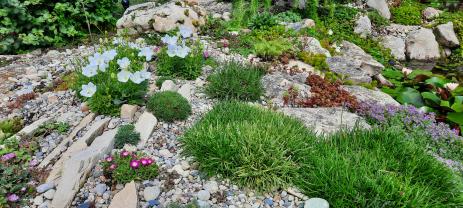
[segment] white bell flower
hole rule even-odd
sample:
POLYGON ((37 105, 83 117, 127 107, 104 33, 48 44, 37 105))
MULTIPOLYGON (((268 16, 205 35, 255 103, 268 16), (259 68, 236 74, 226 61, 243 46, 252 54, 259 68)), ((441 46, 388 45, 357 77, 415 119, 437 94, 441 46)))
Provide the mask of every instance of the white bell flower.
POLYGON ((177 49, 177 56, 181 58, 185 58, 188 54, 190 52, 190 48, 184 45, 183 46, 179 46, 177 49))
POLYGON ((123 70, 128 68, 130 65, 130 61, 127 57, 123 57, 125 58, 119 59, 118 58, 117 63, 122 70, 123 68, 123 70))
POLYGON ((178 37, 176 36, 170 36, 166 34, 165 36, 161 38, 161 40, 164 44, 171 45, 176 45, 177 43, 178 37))
POLYGON ((90 64, 98 66, 98 69, 104 72, 105 71, 107 66, 108 66, 106 62, 105 58, 102 54, 98 53, 93 54, 95 55, 89 57, 88 59, 90 63, 90 64))
POLYGON ((129 80, 132 75, 132 73, 126 70, 121 70, 117 75, 118 81, 125 83, 129 80))
POLYGON ((84 96, 85 97, 92 97, 96 91, 97 90, 96 85, 95 85, 91 82, 90 82, 86 85, 82 85, 82 90, 80 91, 80 95, 84 96))
POLYGON ((150 61, 152 58, 152 57, 154 54, 153 50, 149 47, 143 47, 145 48, 141 48, 140 53, 139 51, 138 56, 142 56, 146 57, 146 61, 150 61))
POLYGON ((139 84, 145 80, 144 76, 140 71, 136 71, 138 72, 135 72, 131 75, 130 80, 135 83, 138 84, 139 84))
POLYGON ((88 65, 82 68, 82 74, 87 77, 92 77, 96 75, 97 75, 98 66, 97 65, 89 64, 88 65))
POLYGON ((140 70, 141 77, 146 80, 150 79, 151 77, 151 73, 149 72, 145 69, 141 71, 140 70))
POLYGON ((193 28, 188 26, 182 25, 180 26, 179 27, 179 31, 180 35, 184 38, 188 38, 192 35, 193 31, 193 28))
POLYGON ((113 50, 106 51, 101 55, 105 58, 104 59, 106 62, 107 63, 113 60, 117 54, 117 51, 115 49, 111 49, 113 50))

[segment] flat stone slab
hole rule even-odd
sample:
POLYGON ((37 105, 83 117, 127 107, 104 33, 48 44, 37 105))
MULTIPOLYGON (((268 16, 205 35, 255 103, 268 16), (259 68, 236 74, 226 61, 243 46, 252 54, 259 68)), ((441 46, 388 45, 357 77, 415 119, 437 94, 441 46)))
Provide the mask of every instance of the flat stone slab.
POLYGON ((133 181, 127 184, 126 184, 124 188, 115 195, 111 201, 111 203, 108 208, 137 208, 137 203, 138 199, 136 185, 133 181))
POLYGON ((27 137, 31 137, 39 127, 48 122, 52 119, 48 117, 44 118, 42 118, 25 127, 16 134, 18 135, 27 137))
POLYGON ((314 132, 320 135, 334 133, 342 129, 351 129, 357 126, 361 128, 370 128, 370 126, 363 118, 340 107, 335 108, 282 108, 281 111, 285 114, 301 120, 305 126, 314 130, 314 132))
POLYGON ((379 90, 373 90, 360 86, 356 86, 354 85, 350 86, 344 85, 343 88, 344 89, 357 98, 357 100, 365 102, 374 102, 383 105, 401 105, 389 95, 379 90))
POLYGON ((96 136, 101 135, 105 127, 106 128, 108 126, 110 119, 111 118, 106 118, 95 122, 90 128, 85 135, 81 138, 79 139, 84 141, 89 145, 92 143, 96 136))
POLYGON ((143 147, 146 143, 154 129, 157 124, 157 120, 155 116, 149 112, 145 111, 140 117, 135 125, 135 130, 140 133, 140 141, 138 145, 138 147, 143 147))

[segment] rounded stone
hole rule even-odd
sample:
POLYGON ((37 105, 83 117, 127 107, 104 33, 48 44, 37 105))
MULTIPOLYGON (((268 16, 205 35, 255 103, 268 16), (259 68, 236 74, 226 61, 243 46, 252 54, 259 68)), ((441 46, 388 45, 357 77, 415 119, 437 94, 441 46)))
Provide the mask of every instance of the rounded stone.
POLYGON ((154 200, 159 196, 161 192, 160 187, 154 186, 150 186, 152 187, 147 187, 144 189, 144 193, 143 194, 146 202, 147 201, 154 200))
POLYGON ((198 199, 204 201, 205 201, 209 200, 210 196, 210 193, 209 192, 205 190, 202 190, 198 192, 197 195, 198 199))
POLYGON ((325 199, 319 198, 312 198, 304 202, 304 208, 329 208, 329 204, 325 199))

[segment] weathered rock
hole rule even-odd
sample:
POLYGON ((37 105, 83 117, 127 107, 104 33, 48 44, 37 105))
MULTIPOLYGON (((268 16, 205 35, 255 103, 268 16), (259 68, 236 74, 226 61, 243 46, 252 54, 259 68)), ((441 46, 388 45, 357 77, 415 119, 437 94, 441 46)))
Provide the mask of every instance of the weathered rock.
POLYGON ((387 19, 390 19, 391 15, 390 11, 389 10, 388 5, 386 1, 387 0, 368 0, 367 3, 368 6, 377 10, 380 14, 382 16, 387 19))
POLYGON ((327 57, 331 57, 331 55, 329 51, 321 46, 320 42, 315 38, 311 37, 302 37, 299 39, 302 45, 302 50, 313 54, 323 54, 327 57))
POLYGON ((39 185, 36 189, 37 192, 39 193, 43 193, 55 187, 54 183, 46 183, 39 185))
POLYGON ((115 129, 105 132, 94 140, 91 146, 80 152, 72 156, 64 165, 62 177, 57 187, 55 194, 61 197, 54 197, 51 204, 51 208, 56 208, 69 207, 75 195, 79 190, 80 186, 84 183, 88 175, 91 171, 96 163, 106 154, 110 153, 114 145, 114 138, 116 133, 115 129))
POLYGON ((51 200, 52 199, 53 199, 55 194, 55 190, 53 189, 48 190, 47 192, 45 192, 43 196, 47 199, 51 200))
POLYGON ((356 86, 354 85, 350 86, 344 85, 343 88, 344 89, 354 96, 360 101, 370 101, 383 105, 401 105, 389 95, 379 90, 371 90, 361 86, 356 86))
POLYGON ((436 59, 440 58, 439 46, 431 29, 422 28, 415 31, 410 32, 406 40, 406 54, 408 58, 411 62, 410 63, 412 67, 424 69, 432 69, 435 65, 436 59))
POLYGON ((85 141, 87 145, 88 146, 89 146, 97 136, 102 134, 103 130, 108 126, 110 119, 111 118, 106 118, 95 122, 89 129, 85 135, 81 138, 78 140, 85 141))
POLYGON ((198 192, 197 195, 198 199, 204 201, 205 201, 209 200, 210 196, 210 193, 209 192, 205 190, 202 190, 198 192))
POLYGON ((329 208, 329 204, 325 199, 317 198, 312 198, 304 202, 304 208, 329 208))
POLYGON ((327 58, 327 63, 332 71, 338 74, 344 75, 347 79, 357 83, 369 83, 372 81, 371 77, 381 73, 384 66, 373 58, 373 57, 365 52, 359 47, 352 43, 347 41, 343 41, 340 52, 340 56, 331 57, 327 58))
POLYGON ((279 106, 283 106, 283 96, 286 91, 292 86, 298 88, 299 92, 298 96, 302 98, 306 98, 310 96, 310 86, 306 85, 305 82, 309 74, 306 72, 302 73, 298 73, 291 75, 286 73, 280 72, 274 72, 276 73, 267 74, 263 77, 262 82, 263 86, 265 90, 265 96, 270 99, 273 105, 279 106))
POLYGON ((392 56, 394 56, 397 60, 401 61, 406 60, 405 49, 405 40, 399 37, 391 36, 389 35, 382 38, 382 42, 384 47, 390 49, 391 51, 392 56))
POLYGON ((149 186, 151 187, 146 187, 144 190, 144 197, 145 201, 153 200, 157 198, 160 195, 161 191, 160 187, 158 186, 149 186))
POLYGON ((135 125, 135 130, 140 133, 140 140, 138 145, 139 147, 143 147, 146 142, 149 138, 154 129, 157 124, 157 120, 155 116, 149 112, 145 111, 140 117, 136 124, 135 125))
POLYGON ((44 118, 42 118, 25 127, 16 134, 18 135, 27 137, 31 137, 39 127, 48 122, 52 119, 48 117, 44 118))
POLYGON ((209 181, 204 184, 204 189, 210 193, 213 194, 217 192, 218 192, 219 189, 218 184, 216 181, 209 181))
POLYGON ((136 208, 137 206, 138 199, 136 185, 133 181, 127 184, 126 184, 124 188, 115 195, 111 201, 111 203, 108 208, 136 208))
POLYGON ((306 72, 317 74, 320 74, 321 76, 321 72, 320 71, 316 71, 315 68, 310 65, 298 60, 289 60, 288 64, 284 66, 286 66, 286 68, 291 69, 297 69, 301 71, 306 72))
POLYGON ((315 27, 315 21, 311 19, 304 19, 298 22, 292 23, 290 23, 286 24, 286 28, 292 29, 296 31, 300 31, 302 29, 306 28, 310 28, 315 27))
POLYGON ((83 129, 85 127, 95 118, 95 114, 94 113, 90 113, 80 121, 80 122, 64 140, 49 154, 45 157, 39 165, 38 168, 43 168, 47 166, 54 159, 61 154, 61 151, 68 146, 71 141, 72 141, 79 131, 83 129))
POLYGON ((188 100, 189 102, 191 99, 191 95, 192 95, 194 90, 194 86, 190 84, 186 84, 182 85, 178 91, 178 93, 188 100))
POLYGON ((187 26, 193 28, 194 31, 197 31, 198 27, 205 24, 205 18, 206 14, 205 10, 198 6, 190 6, 184 2, 170 2, 159 6, 154 2, 146 2, 148 3, 139 4, 132 6, 127 9, 122 17, 118 20, 116 25, 119 32, 127 28, 130 34, 140 34, 146 32, 152 31, 164 33, 172 30, 181 25, 187 26))
POLYGON ((160 91, 171 91, 176 92, 178 90, 178 86, 171 80, 165 80, 162 84, 160 91))
POLYGON ((437 37, 437 41, 442 45, 451 48, 456 47, 460 45, 460 43, 454 30, 453 23, 454 22, 447 22, 449 23, 439 25, 436 27, 435 32, 437 37))
POLYGON ((429 21, 434 19, 439 16, 442 11, 436 9, 432 7, 428 7, 422 11, 422 14, 425 19, 429 21))
POLYGON ((357 125, 361 128, 370 128, 370 127, 363 118, 355 114, 351 113, 347 110, 342 108, 282 108, 281 111, 285 114, 296 118, 300 120, 309 128, 313 129, 315 133, 320 134, 328 134, 333 133, 341 129, 352 129, 357 125))
POLYGON ((361 16, 356 22, 356 26, 354 29, 354 33, 359 34, 362 38, 366 38, 368 36, 372 33, 372 25, 370 20, 368 16, 364 15, 366 16, 361 16))
POLYGON ((138 108, 138 106, 134 105, 125 104, 121 106, 121 119, 125 119, 131 121, 132 121, 135 114, 138 108))

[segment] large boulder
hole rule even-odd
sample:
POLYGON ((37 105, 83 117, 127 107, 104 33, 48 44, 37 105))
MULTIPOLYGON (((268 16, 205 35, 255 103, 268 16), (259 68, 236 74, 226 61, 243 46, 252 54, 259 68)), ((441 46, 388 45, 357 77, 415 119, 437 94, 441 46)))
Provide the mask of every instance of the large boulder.
POLYGON ((285 114, 289 116, 295 117, 303 122, 305 126, 314 130, 318 134, 329 134, 334 133, 342 129, 351 129, 357 126, 361 128, 370 128, 370 125, 361 117, 342 108, 338 107, 339 108, 282 108, 281 111, 285 114))
POLYGON ((359 34, 362 38, 366 38, 368 36, 372 33, 372 25, 370 20, 368 16, 365 15, 365 16, 358 17, 360 18, 356 21, 356 26, 354 29, 354 33, 359 34))
POLYGON ((431 29, 423 28, 415 31, 410 32, 406 40, 406 53, 407 57, 410 61, 411 67, 425 69, 431 70, 435 65, 435 61, 441 57, 440 54, 439 45, 431 29))
POLYGON ((132 6, 127 9, 122 17, 118 20, 116 25, 119 33, 120 32, 127 28, 129 34, 138 34, 152 31, 165 33, 174 29, 181 25, 184 25, 192 28, 196 31, 200 26, 205 24, 206 11, 197 5, 190 6, 185 2, 172 2, 157 6, 157 3, 153 2, 144 3, 132 6))
POLYGON ((391 51, 391 55, 395 58, 400 61, 406 60, 405 49, 405 40, 399 37, 389 35, 382 38, 382 43, 384 47, 390 49, 391 51))
POLYGON ((262 78, 262 83, 265 90, 265 96, 271 101, 273 105, 278 106, 283 106, 283 97, 287 90, 292 86, 298 89, 299 93, 298 98, 306 98, 310 96, 310 86, 306 85, 305 82, 309 74, 306 72, 293 74, 293 75, 282 72, 276 72, 274 73, 267 74, 262 78))
POLYGON ((390 19, 391 15, 390 11, 389 10, 388 5, 386 1, 387 0, 368 0, 367 3, 368 6, 377 10, 381 16, 382 16, 387 19, 390 19))
POLYGON ((356 45, 352 43, 347 41, 343 41, 340 51, 340 56, 338 56, 327 58, 327 62, 332 72, 345 76, 347 79, 357 83, 369 83, 372 81, 372 77, 380 74, 384 66, 356 45))
POLYGON ((454 30, 453 23, 454 22, 447 22, 449 23, 439 25, 435 28, 435 32, 437 37, 437 41, 442 45, 446 47, 452 48, 460 45, 460 43, 454 30))
POLYGON ((354 86, 356 85, 349 86, 345 85, 341 87, 352 95, 356 97, 358 101, 368 102, 372 102, 377 103, 383 105, 401 105, 389 95, 379 90, 373 90, 360 86, 354 86))

